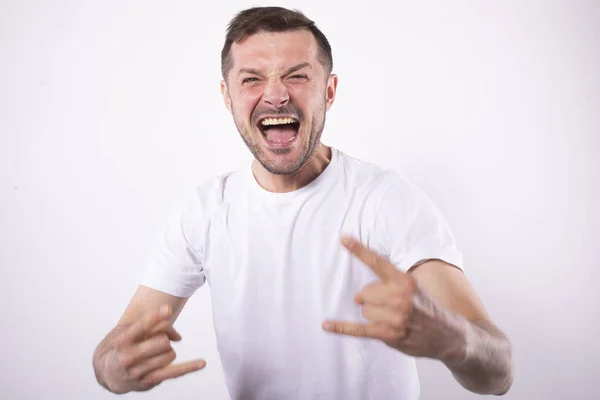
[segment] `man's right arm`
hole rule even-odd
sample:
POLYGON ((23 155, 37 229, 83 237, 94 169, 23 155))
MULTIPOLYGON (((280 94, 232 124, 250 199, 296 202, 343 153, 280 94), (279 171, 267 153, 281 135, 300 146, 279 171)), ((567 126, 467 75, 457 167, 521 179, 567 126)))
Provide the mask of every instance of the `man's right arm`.
POLYGON ((194 360, 180 364, 173 364, 175 354, 171 346, 171 341, 179 341, 181 337, 172 326, 187 301, 188 298, 178 297, 144 286, 139 286, 125 311, 117 324, 98 345, 94 353, 93 364, 97 380, 104 387, 114 393, 126 393, 132 391, 145 391, 159 384, 164 380, 177 377, 203 368, 206 363, 202 360, 194 360))

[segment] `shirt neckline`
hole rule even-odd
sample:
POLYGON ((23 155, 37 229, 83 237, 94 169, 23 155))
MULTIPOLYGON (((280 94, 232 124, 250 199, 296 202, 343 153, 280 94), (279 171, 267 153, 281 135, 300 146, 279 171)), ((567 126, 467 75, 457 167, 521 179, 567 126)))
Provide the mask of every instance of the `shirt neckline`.
POLYGON ((251 165, 246 168, 245 177, 246 183, 251 192, 266 202, 273 203, 287 203, 299 198, 302 198, 321 187, 325 185, 334 178, 335 171, 338 167, 339 161, 339 151, 330 145, 331 153, 331 158, 330 162, 326 167, 313 181, 299 189, 289 192, 282 193, 270 192, 261 187, 254 176, 251 165))

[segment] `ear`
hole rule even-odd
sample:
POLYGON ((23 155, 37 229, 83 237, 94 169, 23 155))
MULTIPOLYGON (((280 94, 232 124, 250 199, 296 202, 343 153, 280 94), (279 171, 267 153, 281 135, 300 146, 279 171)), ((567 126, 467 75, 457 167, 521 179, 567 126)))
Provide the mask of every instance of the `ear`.
POLYGON ((334 101, 336 93, 338 81, 338 76, 335 74, 330 74, 329 78, 328 76, 326 95, 326 108, 328 112, 334 101))
POLYGON ((223 79, 220 84, 220 87, 221 91, 224 101, 225 104, 230 113, 232 113, 231 103, 231 99, 228 90, 226 82, 223 79))

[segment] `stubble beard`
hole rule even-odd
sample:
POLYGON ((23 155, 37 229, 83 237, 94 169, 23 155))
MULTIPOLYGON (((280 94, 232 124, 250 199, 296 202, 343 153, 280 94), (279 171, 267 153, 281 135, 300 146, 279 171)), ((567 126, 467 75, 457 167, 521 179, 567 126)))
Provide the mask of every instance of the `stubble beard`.
MULTIPOLYGON (((318 147, 325 124, 326 114, 325 102, 321 108, 320 112, 315 113, 310 129, 309 138, 307 142, 301 137, 297 139, 302 140, 301 145, 302 149, 299 156, 294 161, 282 163, 269 159, 261 144, 261 138, 255 138, 256 127, 251 124, 244 123, 237 118, 235 113, 233 113, 234 122, 244 142, 257 161, 269 172, 276 175, 282 175, 293 174, 297 172, 312 158, 318 147)), ((270 149, 269 152, 276 155, 284 155, 290 153, 293 149, 285 148, 283 149, 270 149)), ((300 131, 296 134, 301 135, 304 133, 300 131)), ((258 135, 263 135, 259 131, 258 135)), ((251 121, 255 119, 251 118, 251 121)))

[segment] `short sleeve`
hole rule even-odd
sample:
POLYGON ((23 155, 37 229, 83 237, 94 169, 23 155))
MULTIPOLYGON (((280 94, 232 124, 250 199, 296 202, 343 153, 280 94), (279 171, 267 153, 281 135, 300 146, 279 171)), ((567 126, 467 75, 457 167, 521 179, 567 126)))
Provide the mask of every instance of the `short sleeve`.
POLYGON ((152 250, 146 270, 141 281, 142 285, 179 297, 189 297, 200 287, 205 283, 206 279, 202 264, 204 235, 202 207, 198 191, 195 192, 179 207, 159 233, 158 238, 152 250))
POLYGON ((439 210, 427 195, 407 180, 397 174, 391 174, 388 187, 384 194, 378 209, 375 224, 375 234, 379 239, 391 262, 400 270, 406 272, 413 266, 421 261, 429 259, 440 259, 463 270, 463 257, 461 252, 457 249, 454 237, 447 222, 439 210))

